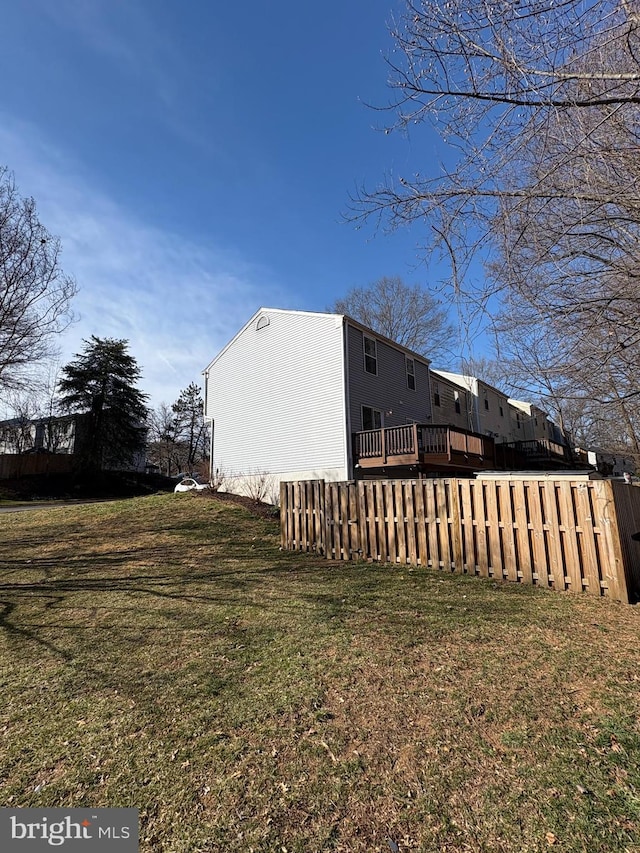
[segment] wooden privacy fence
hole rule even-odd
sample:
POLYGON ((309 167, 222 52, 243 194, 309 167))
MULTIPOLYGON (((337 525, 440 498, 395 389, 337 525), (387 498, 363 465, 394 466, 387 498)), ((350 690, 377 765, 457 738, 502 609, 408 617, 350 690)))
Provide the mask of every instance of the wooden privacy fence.
POLYGON ((605 480, 499 479, 448 479, 342 482, 306 481, 281 483, 281 545, 290 550, 313 551, 334 560, 362 560, 426 566, 442 570, 607 596, 626 602, 636 597, 640 588, 640 544, 631 537, 640 531, 640 487, 605 480))
POLYGON ((55 474, 68 473, 73 471, 74 457, 68 454, 31 453, 27 454, 0 454, 0 479, 10 479, 25 476, 31 476, 45 474, 55 474))

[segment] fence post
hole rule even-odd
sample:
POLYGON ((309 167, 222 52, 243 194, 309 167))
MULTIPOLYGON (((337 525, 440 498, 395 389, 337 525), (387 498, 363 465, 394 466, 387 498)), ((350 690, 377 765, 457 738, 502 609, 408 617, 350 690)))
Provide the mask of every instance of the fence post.
POLYGON ((280 521, 281 545, 283 549, 288 549, 289 545, 289 541, 287 527, 287 521, 289 508, 288 505, 288 494, 287 483, 284 481, 280 481, 280 521))
POLYGON ((450 492, 451 522, 450 527, 450 533, 452 541, 452 553, 455 572, 464 573, 464 568, 463 547, 462 542, 463 534, 461 512, 458 485, 458 479, 452 478, 448 480, 450 492))
POLYGON ((317 489, 316 493, 318 502, 317 508, 316 531, 317 542, 316 551, 319 555, 326 555, 326 539, 325 516, 325 481, 320 479, 317 483, 317 489))
POLYGON ((628 604, 629 596, 626 579, 624 562, 615 505, 613 485, 610 481, 603 480, 597 481, 593 481, 597 520, 607 546, 606 551, 606 558, 607 564, 603 571, 607 584, 609 597, 616 599, 628 604))

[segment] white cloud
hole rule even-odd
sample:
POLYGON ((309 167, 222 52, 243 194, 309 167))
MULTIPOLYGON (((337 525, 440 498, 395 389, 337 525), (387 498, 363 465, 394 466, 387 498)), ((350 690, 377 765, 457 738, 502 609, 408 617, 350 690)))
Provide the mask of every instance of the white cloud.
POLYGON ((157 98, 167 107, 176 104, 177 94, 175 79, 184 69, 182 54, 156 24, 149 8, 132 0, 125 3, 114 4, 111 0, 58 0, 55 4, 45 0, 37 0, 38 14, 45 15, 57 27, 68 30, 98 56, 109 62, 115 72, 124 74, 133 80, 144 79, 157 98))
POLYGON ((47 229, 62 239, 64 271, 75 276, 81 289, 73 304, 80 320, 67 331, 62 340, 62 364, 67 362, 89 336, 127 338, 131 351, 143 370, 142 389, 150 394, 152 404, 174 401, 180 390, 193 381, 201 382, 201 371, 260 305, 283 305, 288 299, 269 271, 211 244, 203 245, 145 223, 96 188, 80 166, 46 143, 30 126, 13 122, 3 115, 0 122, 0 160, 13 170, 21 193, 35 197, 40 218, 47 229))

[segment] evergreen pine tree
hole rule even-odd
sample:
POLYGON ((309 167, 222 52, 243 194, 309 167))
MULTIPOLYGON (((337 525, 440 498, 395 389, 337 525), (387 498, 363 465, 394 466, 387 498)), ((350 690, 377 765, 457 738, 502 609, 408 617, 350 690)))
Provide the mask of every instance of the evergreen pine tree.
POLYGON ((84 349, 62 371, 62 378, 59 384, 61 408, 69 412, 82 415, 82 435, 76 445, 83 467, 96 470, 132 463, 136 453, 144 450, 146 442, 147 395, 135 387, 141 373, 136 361, 128 352, 128 341, 92 336, 89 341, 84 341, 84 349))
POLYGON ((204 405, 199 386, 191 382, 188 387, 182 390, 178 399, 171 407, 175 415, 179 434, 185 445, 187 470, 191 470, 196 462, 206 459, 208 451, 208 433, 204 419, 204 405))

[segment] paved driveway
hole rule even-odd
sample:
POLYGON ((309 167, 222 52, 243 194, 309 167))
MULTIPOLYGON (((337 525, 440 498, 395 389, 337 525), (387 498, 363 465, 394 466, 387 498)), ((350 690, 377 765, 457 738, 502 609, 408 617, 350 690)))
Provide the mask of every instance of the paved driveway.
POLYGON ((54 509, 60 507, 71 506, 101 502, 109 502, 109 499, 96 499, 94 500, 73 500, 65 501, 35 502, 26 504, 14 505, 16 506, 6 505, 0 506, 0 514, 16 512, 31 511, 41 509, 54 509))

